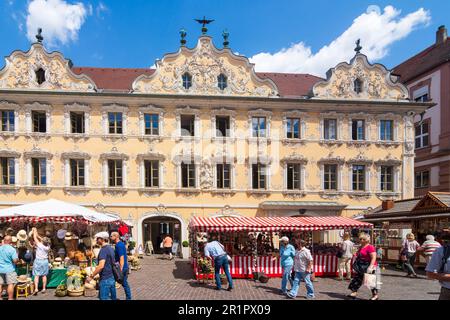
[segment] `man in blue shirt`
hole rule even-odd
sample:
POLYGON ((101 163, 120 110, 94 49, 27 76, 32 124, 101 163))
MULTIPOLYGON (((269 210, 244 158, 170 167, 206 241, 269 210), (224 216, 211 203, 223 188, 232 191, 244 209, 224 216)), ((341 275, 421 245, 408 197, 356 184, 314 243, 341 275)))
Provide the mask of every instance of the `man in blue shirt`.
POLYGON ((294 258, 296 253, 293 245, 289 244, 289 238, 285 236, 280 239, 280 255, 281 265, 283 269, 282 281, 281 286, 281 294, 287 294, 287 282, 289 281, 291 289, 293 285, 293 281, 291 277, 292 270, 294 263, 294 258))
POLYGON ((224 251, 224 247, 221 243, 217 241, 217 235, 213 234, 210 237, 210 242, 205 246, 204 251, 205 257, 212 258, 214 261, 215 275, 215 279, 217 287, 216 290, 221 290, 221 286, 220 271, 222 267, 225 273, 228 280, 229 286, 227 290, 230 291, 233 289, 233 284, 231 275, 229 269, 229 265, 228 256, 226 252, 224 251))
POLYGON ((123 275, 123 280, 122 285, 124 289, 127 301, 132 299, 131 294, 131 290, 127 280, 128 280, 129 269, 128 265, 127 256, 127 250, 124 242, 120 240, 120 236, 118 232, 111 232, 111 243, 115 244, 115 262, 119 262, 123 275))
POLYGON ((116 289, 115 285, 116 283, 112 269, 112 264, 115 258, 114 250, 108 243, 109 236, 108 232, 100 232, 95 235, 97 244, 101 247, 98 257, 99 264, 94 271, 91 276, 86 278, 86 281, 89 282, 98 274, 100 275, 99 288, 99 300, 117 300, 116 295, 116 289))
POLYGON ((426 268, 427 276, 428 278, 440 281, 441 287, 441 291, 440 295, 439 300, 450 300, 450 230, 446 230, 446 231, 442 238, 447 243, 441 247, 436 249, 431 258, 431 259, 426 268))
POLYGON ((0 291, 3 291, 3 286, 7 285, 8 300, 13 300, 14 294, 14 287, 17 282, 17 275, 15 271, 15 266, 19 260, 16 249, 11 246, 12 238, 10 235, 6 235, 3 241, 3 245, 0 246, 0 291))

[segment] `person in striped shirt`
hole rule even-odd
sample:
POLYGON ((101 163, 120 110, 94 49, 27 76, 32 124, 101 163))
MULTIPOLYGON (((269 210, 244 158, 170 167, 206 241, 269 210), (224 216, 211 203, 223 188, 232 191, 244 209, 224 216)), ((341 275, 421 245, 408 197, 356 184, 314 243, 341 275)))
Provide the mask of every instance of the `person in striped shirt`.
POLYGON ((426 240, 418 250, 422 251, 422 252, 426 259, 427 264, 429 263, 433 254, 441 245, 439 242, 435 241, 435 239, 433 235, 426 235, 426 240))

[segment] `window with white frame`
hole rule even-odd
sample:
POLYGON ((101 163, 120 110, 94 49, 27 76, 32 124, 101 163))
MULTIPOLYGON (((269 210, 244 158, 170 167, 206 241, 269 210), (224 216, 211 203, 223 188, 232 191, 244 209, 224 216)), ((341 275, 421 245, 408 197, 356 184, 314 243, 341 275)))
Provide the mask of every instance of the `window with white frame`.
POLYGON ((379 123, 379 137, 381 141, 393 141, 394 139, 394 121, 392 120, 380 120, 379 123))
POLYGON ((216 115, 215 119, 216 121, 216 137, 230 137, 230 116, 220 115, 216 115))
POLYGON ((15 130, 15 111, 13 110, 1 110, 1 119, 2 123, 1 124, 1 128, 2 132, 14 132, 15 130))
POLYGON ((415 148, 417 149, 427 147, 429 144, 429 123, 425 121, 424 121, 420 123, 418 123, 415 127, 415 148))
POLYGON ((429 87, 427 86, 425 86, 418 89, 413 92, 413 98, 415 102, 427 102, 430 100, 429 95, 429 87))
POLYGON ((223 91, 224 90, 225 90, 228 84, 227 83, 227 78, 224 74, 220 74, 218 77, 218 88, 223 91))
POLYGON ((430 176, 429 171, 423 171, 419 172, 416 172, 415 175, 415 188, 425 188, 429 186, 430 176))
POLYGON ((156 114, 145 113, 144 116, 144 131, 145 135, 151 135, 158 136, 159 134, 159 116, 160 115, 156 114))
POLYGON ((387 166, 381 166, 380 169, 380 190, 384 192, 393 192, 394 190, 394 166, 390 166, 386 165, 387 166))
POLYGON ((364 140, 366 139, 365 134, 365 120, 361 119, 352 119, 352 140, 355 141, 359 141, 364 140))
POLYGON ((32 172, 31 171, 32 178, 32 185, 35 186, 43 186, 47 185, 48 181, 47 180, 47 159, 45 158, 31 158, 31 164, 32 172))
POLYGON ((291 139, 299 139, 300 137, 300 118, 286 118, 286 138, 291 139))
POLYGON ((286 166, 286 189, 289 190, 300 190, 301 188, 301 173, 302 165, 299 163, 287 163, 286 166))
POLYGON ((0 166, 1 176, 0 185, 6 186, 9 185, 15 185, 16 183, 16 166, 15 161, 17 159, 10 157, 0 157, 0 166))
POLYGON ((108 186, 111 187, 123 187, 123 160, 119 159, 109 159, 108 161, 107 159, 108 173, 108 186))
POLYGON ((84 159, 71 159, 69 160, 70 172, 70 186, 78 187, 87 185, 86 184, 85 182, 86 178, 85 161, 84 159))
POLYGON ((35 133, 46 133, 47 131, 47 124, 46 111, 41 111, 35 110, 31 112, 32 122, 32 126, 33 130, 31 130, 35 133))
POLYGON ((352 190, 355 191, 366 191, 366 165, 355 164, 353 165, 352 166, 352 190))
POLYGON ((72 111, 74 112, 70 112, 71 133, 78 134, 84 134, 85 132, 85 113, 83 112, 78 112, 72 111))
POLYGON ((191 136, 191 137, 195 136, 195 115, 187 114, 182 114, 180 117, 180 125, 181 135, 184 136, 191 136))
POLYGON ((123 122, 122 113, 120 112, 108 112, 108 122, 109 134, 123 134, 123 122))
POLYGON ((231 189, 231 165, 226 163, 219 163, 217 164, 216 165, 216 188, 219 189, 231 189))
POLYGON ((323 169, 323 176, 324 190, 331 191, 336 191, 338 186, 338 165, 336 164, 324 164, 323 169))
POLYGON ((144 160, 143 164, 144 170, 144 184, 145 188, 156 188, 160 186, 160 162, 157 160, 144 160))
POLYGON ((127 134, 127 120, 128 108, 127 106, 112 104, 114 105, 107 105, 103 106, 102 113, 102 118, 104 129, 104 134, 107 136, 121 136, 127 134))
POLYGON ((85 135, 89 133, 90 109, 89 105, 84 105, 76 103, 65 105, 65 133, 70 136, 71 135, 85 135))
POLYGON ((252 119, 252 137, 267 137, 267 130, 266 132, 267 127, 266 120, 267 120, 266 117, 260 116, 253 116, 252 119))
POLYGON ((192 76, 187 72, 182 75, 182 85, 185 90, 189 90, 192 86, 192 76))
POLYGON ((26 119, 25 117, 26 127, 26 133, 45 134, 49 134, 50 132, 51 116, 51 112, 52 106, 36 102, 31 104, 25 105, 25 111, 26 119))
POLYGON ((252 164, 251 168, 252 182, 252 189, 256 190, 260 190, 260 189, 264 190, 267 189, 267 185, 268 171, 267 165, 260 163, 254 163, 256 164, 252 164))
POLYGON ((182 162, 180 166, 181 168, 181 187, 184 188, 196 188, 196 165, 193 163, 188 163, 182 162))
POLYGON ((337 119, 331 119, 327 118, 323 120, 323 136, 325 140, 337 140, 337 119))

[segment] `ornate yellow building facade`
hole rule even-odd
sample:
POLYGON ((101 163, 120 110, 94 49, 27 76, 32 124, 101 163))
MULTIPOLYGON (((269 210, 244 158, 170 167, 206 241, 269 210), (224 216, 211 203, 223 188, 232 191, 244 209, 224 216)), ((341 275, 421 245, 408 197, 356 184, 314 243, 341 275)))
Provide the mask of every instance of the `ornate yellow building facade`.
POLYGON ((1 116, 0 163, 1 167, 0 206, 4 207, 50 198, 72 202, 121 216, 133 226, 133 234, 139 244, 151 239, 155 244, 161 233, 170 232, 179 240, 188 240, 187 226, 192 216, 242 215, 247 216, 338 215, 352 216, 379 205, 382 199, 404 199, 413 197, 414 144, 413 117, 427 109, 431 104, 410 102, 406 88, 396 80, 384 66, 370 63, 359 51, 349 63, 341 63, 329 71, 326 78, 314 80, 305 96, 283 94, 279 88, 298 76, 279 74, 265 77, 256 73, 247 58, 233 54, 229 48, 217 49, 209 36, 203 35, 192 50, 182 45, 177 53, 165 55, 156 65, 156 70, 136 72, 129 90, 115 91, 99 87, 91 68, 76 68, 58 52, 48 53, 41 43, 35 43, 28 52, 14 51, 6 60, 6 65, 0 72, 0 108, 1 116))

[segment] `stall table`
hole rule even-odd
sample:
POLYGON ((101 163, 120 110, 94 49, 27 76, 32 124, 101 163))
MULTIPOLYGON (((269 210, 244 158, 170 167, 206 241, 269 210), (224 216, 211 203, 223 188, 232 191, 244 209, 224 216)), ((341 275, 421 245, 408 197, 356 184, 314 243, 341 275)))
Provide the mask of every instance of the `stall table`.
MULTIPOLYGON (((61 269, 51 269, 49 270, 49 274, 47 276, 47 288, 55 288, 67 279, 66 272, 67 274, 67 270, 68 269, 65 268, 61 269)), ((27 274, 27 269, 23 267, 21 267, 16 269, 16 272, 18 276, 27 274)), ((32 276, 32 271, 30 267, 29 275, 30 273, 34 282, 34 276, 32 276)), ((42 285, 42 278, 40 278, 39 283, 40 288, 42 285)))

